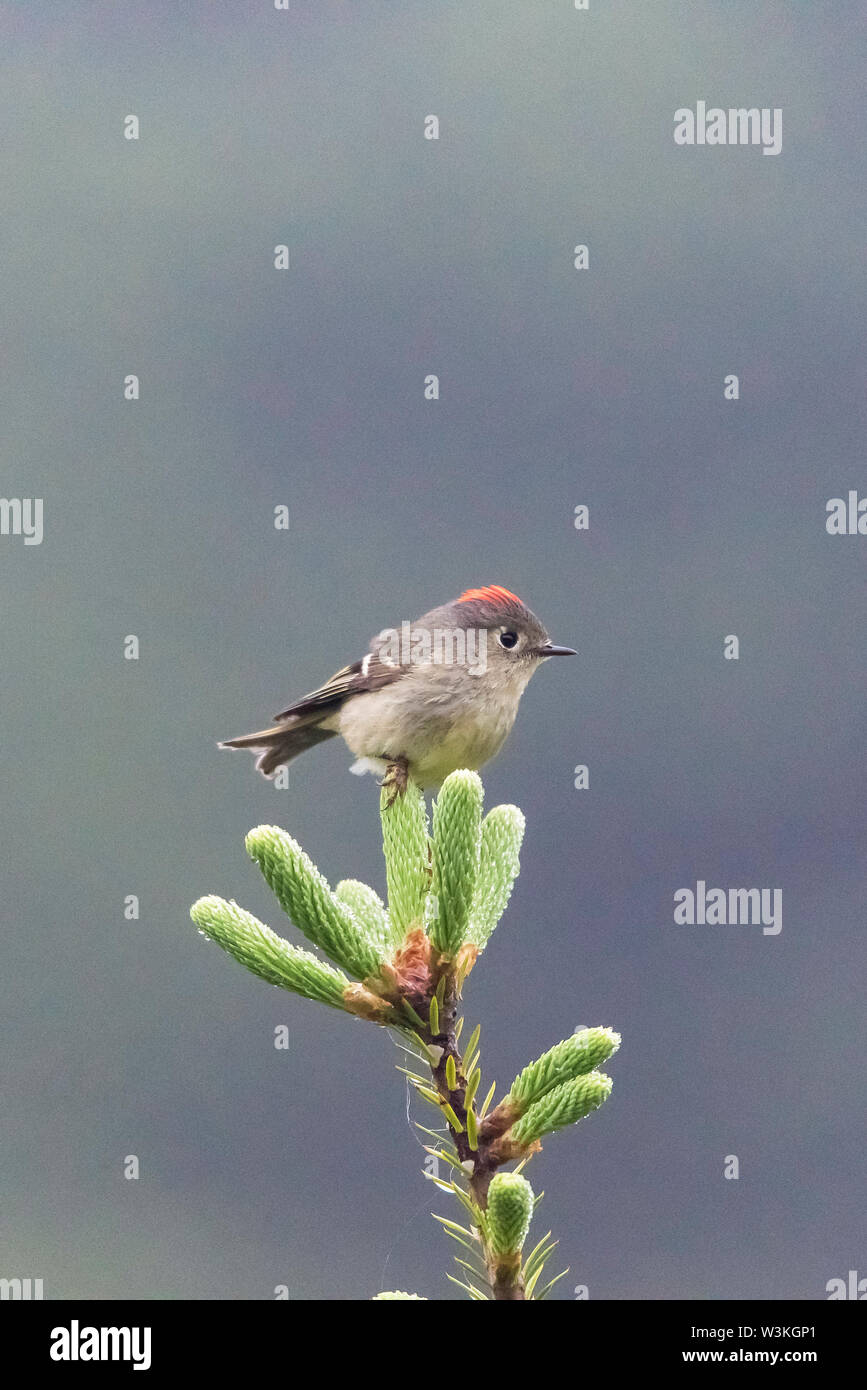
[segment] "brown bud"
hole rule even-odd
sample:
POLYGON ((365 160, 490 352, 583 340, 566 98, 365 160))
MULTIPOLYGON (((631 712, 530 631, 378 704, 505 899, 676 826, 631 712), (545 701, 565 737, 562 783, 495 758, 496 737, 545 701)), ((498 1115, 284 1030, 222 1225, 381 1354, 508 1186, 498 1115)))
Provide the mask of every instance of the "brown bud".
POLYGON ((411 930, 395 953, 391 965, 391 972, 394 976, 397 990, 402 995, 411 999, 424 999, 429 995, 431 983, 431 943, 422 928, 418 927, 411 930))
POLYGON ((470 942, 465 942, 458 951, 455 961, 455 972, 461 986, 475 964, 479 954, 478 948, 470 942))
POLYGON ((348 1012, 383 1025, 395 1022, 394 1010, 389 1002, 381 998, 363 985, 358 983, 352 983, 343 992, 344 1006, 348 1012))
POLYGON ((479 1127, 479 1137, 481 1142, 489 1144, 498 1139, 506 1132, 518 1117, 519 1113, 518 1108, 506 1098, 482 1121, 479 1127))
POLYGON ((486 1152, 487 1162, 494 1168, 512 1160, 526 1158, 542 1150, 541 1142, 537 1139, 526 1145, 519 1145, 506 1134, 492 1142, 486 1152))

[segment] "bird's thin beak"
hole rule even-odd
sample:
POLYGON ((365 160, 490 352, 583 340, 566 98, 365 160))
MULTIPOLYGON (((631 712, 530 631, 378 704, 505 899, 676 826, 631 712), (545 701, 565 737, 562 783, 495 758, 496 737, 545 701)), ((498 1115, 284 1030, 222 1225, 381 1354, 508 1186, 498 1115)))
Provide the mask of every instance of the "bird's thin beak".
POLYGON ((564 646, 560 646, 549 643, 537 649, 537 655, 543 658, 559 655, 573 655, 578 654, 576 650, 564 646))

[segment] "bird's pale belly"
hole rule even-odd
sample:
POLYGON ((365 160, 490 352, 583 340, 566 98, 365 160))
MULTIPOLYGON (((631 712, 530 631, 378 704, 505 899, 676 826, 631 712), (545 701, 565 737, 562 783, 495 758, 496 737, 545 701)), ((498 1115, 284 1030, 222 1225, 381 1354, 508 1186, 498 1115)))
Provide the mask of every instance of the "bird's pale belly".
POLYGON ((499 751, 514 722, 515 709, 485 699, 477 707, 459 708, 450 701, 446 708, 438 701, 430 702, 426 708, 389 689, 353 697, 341 710, 339 730, 349 748, 359 758, 383 759, 403 757, 408 760, 410 776, 423 787, 437 787, 448 774, 458 768, 478 769, 499 751))

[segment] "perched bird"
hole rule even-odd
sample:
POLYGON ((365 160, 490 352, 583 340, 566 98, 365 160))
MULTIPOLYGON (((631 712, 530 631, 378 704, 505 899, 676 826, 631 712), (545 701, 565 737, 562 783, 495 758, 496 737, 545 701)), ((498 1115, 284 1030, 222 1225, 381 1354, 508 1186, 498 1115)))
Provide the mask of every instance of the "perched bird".
POLYGON ((323 685, 277 715, 274 727, 225 741, 220 747, 247 748, 259 754, 256 766, 266 776, 318 743, 340 734, 357 759, 352 771, 381 771, 393 798, 412 780, 423 788, 437 788, 448 774, 458 768, 478 769, 498 752, 512 728, 523 690, 538 667, 551 656, 576 654, 573 649, 552 644, 542 624, 517 596, 497 584, 465 591, 456 601, 434 609, 414 622, 380 632, 363 659, 341 669, 323 685))

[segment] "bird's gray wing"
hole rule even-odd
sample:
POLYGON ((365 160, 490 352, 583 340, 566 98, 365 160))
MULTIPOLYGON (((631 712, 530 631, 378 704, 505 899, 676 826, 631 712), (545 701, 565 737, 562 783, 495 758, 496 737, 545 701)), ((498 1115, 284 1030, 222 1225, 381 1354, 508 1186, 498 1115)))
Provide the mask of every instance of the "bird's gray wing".
POLYGON ((378 689, 397 681, 406 673, 406 668, 383 660, 377 652, 373 650, 365 658, 342 668, 320 687, 274 716, 276 720, 281 721, 291 717, 324 712, 331 707, 336 708, 350 696, 378 689))

